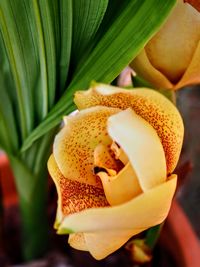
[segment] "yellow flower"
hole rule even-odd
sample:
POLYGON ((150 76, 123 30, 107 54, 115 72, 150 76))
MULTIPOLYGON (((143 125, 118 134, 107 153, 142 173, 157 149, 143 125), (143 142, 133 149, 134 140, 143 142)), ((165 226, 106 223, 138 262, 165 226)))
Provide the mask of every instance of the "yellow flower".
POLYGON ((97 259, 102 259, 119 248, 132 236, 146 229, 162 222, 167 216, 176 186, 176 175, 172 173, 176 166, 182 145, 183 135, 183 125, 181 117, 175 106, 162 95, 152 90, 143 88, 135 90, 128 90, 101 84, 95 84, 87 91, 76 93, 74 101, 80 111, 75 115, 71 115, 64 118, 64 126, 55 139, 53 147, 53 153, 50 157, 48 164, 49 171, 56 185, 58 196, 58 205, 55 226, 59 234, 70 233, 68 243, 75 248, 88 251, 97 259))
POLYGON ((200 13, 190 5, 182 0, 178 0, 175 7, 167 21, 161 29, 147 44, 140 54, 135 58, 131 64, 131 66, 138 74, 157 88, 167 88, 175 90, 187 85, 197 84, 200 83, 200 13))

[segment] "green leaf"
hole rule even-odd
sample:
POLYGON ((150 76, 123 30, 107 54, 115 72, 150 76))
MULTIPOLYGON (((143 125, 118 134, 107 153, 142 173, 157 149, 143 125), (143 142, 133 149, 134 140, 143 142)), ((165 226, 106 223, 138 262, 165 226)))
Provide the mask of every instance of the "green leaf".
POLYGON ((58 35, 58 25, 59 21, 57 19, 59 14, 55 4, 56 3, 52 4, 52 0, 42 0, 38 1, 35 0, 33 1, 35 9, 37 13, 38 27, 40 23, 40 36, 39 40, 38 45, 43 45, 44 49, 40 56, 40 60, 44 63, 44 68, 46 68, 47 82, 46 87, 47 85, 48 97, 48 103, 46 109, 47 112, 53 105, 55 100, 56 80, 57 65, 56 54, 57 54, 56 47, 56 34, 58 35))
POLYGON ((72 35, 72 0, 60 0, 60 39, 61 37, 60 45, 61 53, 60 51, 59 64, 59 82, 58 80, 59 85, 58 96, 61 96, 65 89, 65 87, 68 75, 70 58, 71 53, 72 35))
POLYGON ((76 66, 79 62, 87 47, 92 41, 101 23, 108 5, 108 0, 95 0, 97 1, 89 0, 81 0, 77 1, 73 1, 73 28, 72 51, 72 64, 76 66))
POLYGON ((164 223, 157 225, 153 227, 152 227, 146 231, 146 235, 145 242, 148 247, 149 247, 152 251, 155 246, 158 240, 163 227, 164 223))
POLYGON ((0 139, 2 144, 2 148, 8 153, 16 153, 18 148, 19 148, 18 137, 17 131, 14 119, 14 114, 10 99, 9 98, 7 91, 5 89, 5 81, 3 76, 1 72, 0 75, 0 89, 1 87, 0 94, 0 100, 1 98, 0 105, 0 139))
POLYGON ((4 46, 0 34, 0 49, 1 53, 0 62, 0 132, 1 148, 5 150, 8 153, 16 153, 17 149, 19 148, 19 144, 18 135, 16 124, 17 119, 13 109, 13 104, 14 106, 13 100, 14 100, 16 96, 14 95, 9 96, 9 93, 12 88, 11 89, 11 84, 13 84, 13 80, 11 75, 10 74, 10 70, 6 55, 4 46))
POLYGON ((82 66, 77 71, 74 76, 74 78, 63 96, 50 112, 46 118, 29 136, 25 141, 21 150, 27 149, 33 142, 46 133, 53 127, 59 124, 62 116, 70 112, 73 108, 72 98, 74 93, 76 90, 85 89, 88 87, 91 80, 108 83, 112 81, 122 70, 140 51, 146 43, 159 28, 175 3, 175 0, 168 0, 164 1, 156 0, 148 0, 142 1, 139 0, 135 1, 129 1, 119 15, 108 29, 105 29, 105 33, 82 66))
POLYGON ((24 1, 9 0, 7 1, 1 1, 0 6, 0 30, 4 41, 12 72, 14 79, 17 92, 17 97, 18 105, 20 116, 20 124, 21 128, 22 138, 25 138, 27 135, 33 128, 33 112, 32 89, 31 85, 35 76, 36 71, 32 68, 32 64, 37 67, 36 58, 35 52, 32 45, 32 40, 29 33, 30 29, 29 28, 28 17, 27 12, 25 8, 24 1), (27 58, 25 51, 33 55, 31 65, 29 60, 31 56, 27 58))

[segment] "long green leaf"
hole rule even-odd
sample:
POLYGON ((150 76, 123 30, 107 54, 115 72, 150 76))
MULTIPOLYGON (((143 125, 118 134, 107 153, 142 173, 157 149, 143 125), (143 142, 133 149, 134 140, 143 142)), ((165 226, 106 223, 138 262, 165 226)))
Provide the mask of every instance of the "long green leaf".
POLYGON ((59 66, 59 79, 58 84, 59 82, 59 87, 58 96, 61 96, 65 88, 66 83, 68 75, 69 66, 71 50, 72 38, 72 0, 60 0, 60 39, 61 37, 60 43, 60 47, 61 53, 60 51, 59 66))
MULTIPOLYGON (((41 0, 39 1, 38 2, 38 6, 41 23, 42 29, 44 46, 44 50, 46 62, 47 83, 48 97, 48 109, 50 109, 53 105, 55 100, 56 80, 56 60, 56 36, 57 38, 56 33, 58 34, 59 33, 55 30, 55 26, 56 18, 58 18, 58 13, 57 14, 53 13, 56 11, 55 8, 55 4, 56 3, 52 4, 52 0, 41 0)), ((38 1, 33 0, 36 2, 38 1)), ((58 12, 58 8, 57 11, 58 12)))
POLYGON ((0 100, 1 98, 0 105, 0 139, 2 143, 2 148, 8 153, 13 153, 13 154, 17 153, 17 149, 19 148, 18 138, 17 131, 14 119, 14 114, 12 106, 7 92, 5 89, 5 81, 3 76, 1 72, 0 75, 0 100))
POLYGON ((81 56, 84 55, 85 50, 87 47, 92 41, 101 23, 107 8, 108 4, 108 0, 81 0, 77 1, 73 1, 73 28, 72 51, 72 64, 76 66, 76 65, 80 60, 81 56))
POLYGON ((0 29, 6 49, 8 58, 14 81, 12 88, 9 88, 9 94, 14 94, 10 91, 16 91, 17 101, 15 108, 19 111, 20 117, 19 126, 19 133, 21 130, 21 138, 24 139, 32 130, 35 126, 35 115, 37 115, 37 105, 34 100, 36 94, 39 77, 40 67, 38 59, 39 58, 35 35, 35 30, 33 16, 30 1, 22 0, 9 0, 0 2, 0 29))
POLYGON ((14 108, 14 99, 17 97, 14 94, 10 95, 9 94, 13 88, 11 88, 13 83, 12 74, 11 76, 9 65, 6 54, 4 45, 2 40, 2 36, 0 34, 0 49, 1 53, 0 62, 0 139, 2 144, 1 147, 3 149, 8 153, 16 153, 16 152, 19 147, 19 143, 17 129, 16 124, 18 120, 16 112, 13 108, 14 108))
POLYGON ((34 17, 36 25, 37 37, 37 44, 39 51, 40 70, 41 78, 41 82, 40 86, 41 88, 39 100, 40 101, 41 111, 39 120, 42 120, 46 115, 48 111, 48 85, 47 66, 47 62, 45 50, 45 44, 43 31, 41 17, 38 1, 39 0, 32 0, 32 3, 31 8, 33 9, 34 13, 34 17))
MULTIPOLYGON (((28 70, 25 68, 26 62, 23 54, 24 44, 24 40, 22 41, 23 37, 19 33, 19 29, 17 28, 21 26, 17 24, 15 15, 15 10, 12 5, 16 5, 16 1, 11 2, 9 1, 2 1, 0 4, 0 28, 5 44, 12 71, 14 77, 15 83, 17 90, 18 103, 20 112, 20 119, 22 133, 22 137, 25 138, 28 133, 31 129, 32 120, 31 115, 30 109, 32 105, 30 94, 29 90, 24 90, 27 84, 27 75, 22 75, 22 70, 24 71, 28 70), (31 104, 26 106, 25 107, 25 102, 31 104)), ((24 31, 25 33, 25 28, 24 31)))
POLYGON ((130 1, 106 32, 87 60, 77 72, 63 97, 60 100, 54 107, 43 122, 31 133, 24 143, 22 150, 26 149, 37 139, 59 123, 61 119, 61 117, 72 109, 72 98, 75 91, 76 90, 84 89, 88 87, 91 80, 95 80, 108 83, 112 81, 132 59, 136 56, 146 43, 159 28, 175 3, 175 0, 166 0, 165 2, 158 0, 148 0, 142 1, 139 0, 135 1, 130 1))

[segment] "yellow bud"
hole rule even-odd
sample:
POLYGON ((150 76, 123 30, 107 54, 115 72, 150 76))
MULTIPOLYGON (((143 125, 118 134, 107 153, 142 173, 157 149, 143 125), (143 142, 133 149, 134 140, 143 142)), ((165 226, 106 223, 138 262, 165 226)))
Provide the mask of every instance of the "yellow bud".
POLYGON ((196 84, 200 82, 200 46, 199 42, 200 38, 200 13, 188 3, 184 3, 183 0, 178 0, 176 5, 168 19, 161 29, 147 44, 138 56, 132 61, 131 66, 136 72, 140 76, 148 81, 157 88, 166 88, 175 90, 187 85, 196 84))

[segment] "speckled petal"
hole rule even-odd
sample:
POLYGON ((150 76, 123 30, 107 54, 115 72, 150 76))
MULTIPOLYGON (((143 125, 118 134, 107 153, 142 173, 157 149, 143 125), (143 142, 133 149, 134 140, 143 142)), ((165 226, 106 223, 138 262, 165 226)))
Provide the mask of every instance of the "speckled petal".
POLYGON ((109 116, 114 114, 119 111, 119 109, 104 107, 93 107, 80 112, 74 116, 68 116, 67 121, 65 118, 65 125, 61 131, 57 135, 54 142, 53 149, 53 153, 57 164, 62 174, 66 177, 72 180, 96 186, 97 187, 102 188, 101 182, 97 176, 93 174, 94 160, 94 155, 93 155, 95 147, 100 143, 106 146, 110 146, 112 141, 108 135, 106 127, 106 122, 109 116))
POLYGON ((175 191, 177 179, 176 175, 172 175, 168 181, 162 184, 151 189, 140 195, 130 201, 123 204, 112 207, 96 208, 88 209, 75 214, 70 215, 64 218, 58 230, 58 233, 65 234, 67 231, 67 229, 71 229, 75 232, 81 232, 88 233, 95 232, 116 231, 121 232, 119 231, 133 230, 133 232, 142 229, 146 229, 153 226, 161 223, 166 217, 169 211, 171 204, 172 199, 175 191))
POLYGON ((140 186, 136 175, 130 163, 129 163, 115 176, 110 176, 105 172, 100 172, 97 174, 100 178, 102 182, 107 201, 108 201, 111 206, 112 206, 124 203, 129 200, 143 192, 140 186))
POLYGON ((168 174, 172 173, 176 166, 180 155, 183 139, 183 135, 184 131, 182 119, 177 109, 169 100, 159 93, 153 90, 148 89, 144 88, 132 90, 121 89, 116 87, 111 86, 102 84, 93 84, 91 89, 83 92, 77 92, 75 95, 75 103, 79 109, 87 108, 93 106, 100 105, 122 109, 126 109, 130 107, 139 115, 152 125, 156 131, 161 140, 165 153, 167 165, 168 174))
POLYGON ((152 65, 147 56, 145 49, 143 49, 140 53, 130 64, 131 68, 140 76, 154 86, 159 89, 162 88, 168 89, 172 89, 173 88, 173 84, 157 69, 152 65))
POLYGON ((56 163, 55 159, 53 155, 51 155, 48 161, 48 169, 51 176, 55 183, 58 195, 58 202, 56 219, 54 227, 57 229, 64 216, 81 211, 88 208, 96 207, 100 207, 107 206, 108 203, 105 197, 103 189, 98 188, 91 185, 88 185, 84 183, 80 183, 76 181, 73 181, 63 176, 58 167, 56 163))
POLYGON ((107 169, 108 171, 113 172, 114 175, 121 169, 122 165, 123 164, 119 164, 119 163, 116 159, 115 161, 114 154, 112 157, 111 153, 111 149, 110 149, 106 146, 102 144, 98 144, 94 151, 94 167, 103 168, 107 169))

